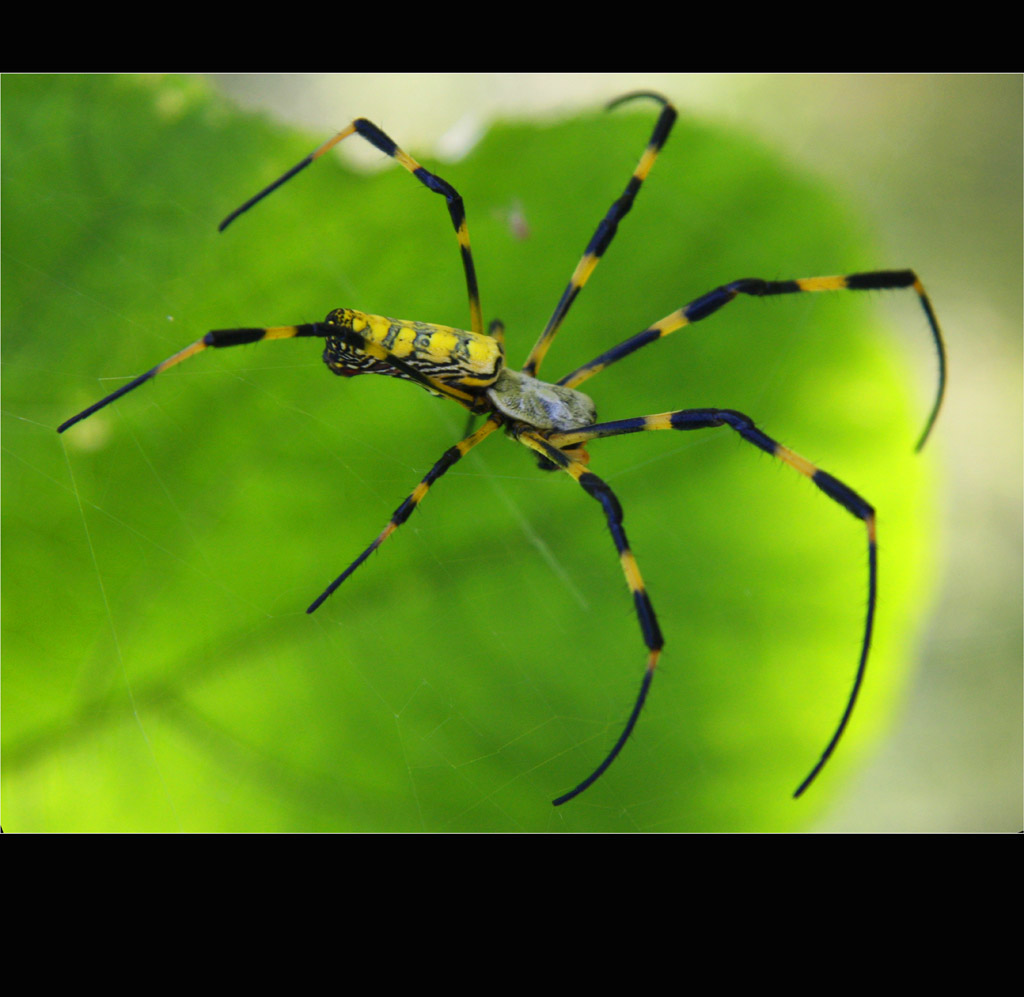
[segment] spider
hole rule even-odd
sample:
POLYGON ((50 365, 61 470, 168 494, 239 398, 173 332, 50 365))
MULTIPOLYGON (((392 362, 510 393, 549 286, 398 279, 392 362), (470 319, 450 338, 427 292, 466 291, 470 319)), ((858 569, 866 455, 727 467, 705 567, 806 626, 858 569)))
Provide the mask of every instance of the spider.
POLYGON ((413 512, 437 480, 498 428, 533 452, 542 469, 566 472, 602 508, 631 594, 647 654, 646 666, 634 704, 620 736, 597 767, 580 784, 552 801, 556 807, 578 796, 604 774, 628 741, 645 703, 664 643, 652 604, 623 526, 623 509, 609 485, 589 468, 588 442, 611 436, 657 430, 692 431, 724 426, 811 480, 825 495, 865 524, 868 550, 868 596, 863 635, 854 681, 836 729, 817 762, 792 795, 799 797, 814 780, 833 753, 850 720, 865 675, 877 598, 876 510, 852 488, 768 436, 747 415, 731 409, 695 408, 599 423, 593 401, 578 389, 584 382, 643 347, 710 316, 741 295, 757 297, 823 291, 913 289, 923 307, 938 356, 938 391, 916 449, 923 448, 938 415, 945 387, 945 349, 935 313, 919 279, 912 270, 892 270, 786 280, 738 279, 705 293, 552 383, 539 380, 539 369, 570 308, 600 262, 668 138, 677 116, 674 106, 660 94, 640 90, 611 101, 608 109, 636 100, 656 101, 661 110, 642 156, 621 196, 614 201, 595 231, 552 314, 520 370, 506 366, 503 324, 493 320, 485 331, 462 196, 448 182, 423 167, 369 120, 358 118, 221 221, 220 231, 348 136, 358 135, 393 159, 430 190, 444 197, 456 233, 469 301, 469 331, 425 322, 395 319, 338 307, 321 322, 301 325, 214 330, 57 427, 61 433, 171 367, 206 349, 297 337, 324 338, 323 361, 334 374, 346 377, 370 373, 411 380, 436 396, 456 402, 470 412, 466 436, 448 449, 395 511, 381 533, 306 609, 312 614, 413 512), (472 429, 474 416, 486 416, 480 428, 472 429))

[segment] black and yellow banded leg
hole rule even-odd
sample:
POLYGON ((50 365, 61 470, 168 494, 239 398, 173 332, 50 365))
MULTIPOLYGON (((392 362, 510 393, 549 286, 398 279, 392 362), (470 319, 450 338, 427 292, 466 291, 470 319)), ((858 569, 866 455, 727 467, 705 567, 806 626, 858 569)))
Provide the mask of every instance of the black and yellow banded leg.
POLYGON ((315 331, 317 326, 286 326, 262 328, 250 328, 212 331, 76 415, 61 424, 57 431, 61 433, 82 420, 90 416, 161 373, 207 348, 227 347, 266 340, 294 338, 301 336, 326 336, 332 333, 315 331))
POLYGON ((626 102, 641 98, 653 99, 662 105, 662 110, 643 154, 622 195, 613 203, 591 239, 552 315, 522 368, 523 372, 534 377, 573 302, 587 282, 615 235, 620 221, 631 210, 635 198, 669 135, 677 116, 677 111, 665 98, 655 93, 638 92, 628 94, 606 105, 609 110, 626 102))
POLYGON ((740 295, 762 297, 793 293, 844 290, 888 290, 912 288, 918 296, 929 324, 938 358, 938 385, 934 403, 915 449, 920 450, 926 441, 936 420, 945 391, 946 359, 943 340, 934 310, 922 284, 912 270, 895 271, 878 271, 838 276, 818 277, 779 281, 769 281, 751 278, 734 281, 710 291, 587 363, 559 380, 558 384, 575 388, 607 367, 645 346, 678 330, 708 317, 740 295))
POLYGON ((401 370, 411 379, 436 392, 469 408, 476 404, 474 396, 417 370, 376 342, 353 331, 329 323, 314 323, 301 325, 214 330, 61 424, 57 431, 61 433, 168 369, 208 348, 223 348, 265 341, 305 337, 323 338, 335 337, 401 370))
POLYGON ((678 411, 599 424, 573 431, 549 434, 548 443, 559 448, 581 444, 595 439, 651 430, 695 430, 727 426, 758 448, 778 458, 811 480, 819 489, 865 524, 868 540, 868 601, 862 646, 854 683, 839 724, 818 762, 793 794, 799 797, 815 778, 834 751, 849 721, 862 684, 871 641, 877 594, 877 554, 875 509, 849 487, 766 435, 756 427, 750 418, 738 411, 721 409, 694 409, 678 411))
POLYGON ((447 450, 410 494, 395 511, 385 528, 377 537, 324 591, 307 609, 306 613, 313 613, 393 532, 407 520, 413 511, 423 500, 433 484, 472 449, 501 425, 501 418, 495 417, 490 419, 476 431, 447 450))
POLYGON ((635 558, 630 548, 623 526, 623 510, 617 498, 606 482, 588 470, 585 465, 535 433, 524 430, 517 437, 522 443, 547 459, 574 478, 589 495, 600 503, 604 511, 628 586, 632 594, 644 641, 648 649, 648 661, 639 692, 630 715, 623 730, 615 744, 600 765, 584 780, 573 789, 552 801, 555 806, 563 804, 582 793, 604 773, 622 750, 634 728, 644 705, 664 642, 655 614, 635 558))
POLYGON ((430 190, 445 197, 450 215, 458 240, 467 289, 471 319, 471 332, 483 333, 483 324, 477 279, 471 249, 463 201, 456 189, 443 179, 427 170, 405 152, 383 131, 367 119, 359 118, 320 146, 281 176, 228 215, 218 227, 221 232, 237 218, 347 137, 357 134, 379 150, 395 160, 430 190))

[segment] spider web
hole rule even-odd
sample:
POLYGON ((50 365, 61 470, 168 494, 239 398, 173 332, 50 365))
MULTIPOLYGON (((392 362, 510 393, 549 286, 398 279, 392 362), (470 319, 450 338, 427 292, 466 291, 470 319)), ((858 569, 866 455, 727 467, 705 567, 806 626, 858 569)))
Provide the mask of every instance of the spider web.
MULTIPOLYGON (((413 518, 312 618, 303 608, 366 544, 465 424, 460 411, 388 378, 332 379, 307 343, 282 343, 202 355, 69 432, 54 455, 52 425, 213 327, 316 320, 338 303, 458 325, 465 310, 455 248, 437 200, 401 175, 354 182, 352 229, 339 226, 342 181, 333 165, 271 202, 248 230, 216 238, 208 222, 248 192, 249 163, 273 173, 308 149, 255 123, 227 123, 187 86, 148 94, 163 123, 140 118, 130 158, 117 157, 112 132, 126 117, 98 114, 72 136, 60 184, 44 176, 30 190, 33 215, 81 222, 56 253, 7 251, 4 271, 35 306, 30 339, 6 354, 5 396, 18 377, 17 430, 5 429, 5 450, 50 533, 29 518, 14 521, 29 550, 13 556, 41 576, 12 597, 10 541, 5 546, 5 641, 48 666, 48 684, 23 683, 32 706, 5 764, 61 772, 62 809, 38 805, 40 826, 118 829, 657 829, 743 827, 740 809, 760 807, 762 826, 787 826, 782 812, 809 749, 797 735, 757 728, 767 706, 793 696, 792 646, 778 647, 771 619, 799 612, 802 644, 833 644, 821 657, 853 660, 864 591, 858 533, 775 466, 718 434, 610 441, 594 454, 594 468, 615 487, 670 646, 641 730, 607 777, 619 784, 566 816, 545 803, 591 770, 619 731, 644 661, 636 623, 599 510, 567 480, 535 470, 528 455, 496 437, 446 475, 413 518), (823 592, 792 584, 806 563, 798 534, 821 524, 837 550, 823 592), (197 145, 170 141, 167 122, 180 131, 216 132, 226 160, 194 161, 197 145), (724 769, 737 812, 698 803, 724 769), (767 744, 779 748, 769 774, 749 760, 767 744), (349 230, 362 241, 354 255, 343 243, 349 230)), ((500 134, 468 204, 486 311, 506 319, 512 362, 525 355, 600 212, 628 174, 650 123, 640 119, 628 137, 613 127, 608 180, 549 172, 581 139, 500 134), (500 210, 520 201, 532 235, 523 243, 500 210), (515 178, 495 170, 510 145, 521 151, 515 178), (552 188, 551 205, 530 198, 533 185, 552 188), (564 202, 568 183, 579 188, 580 210, 564 202)), ((746 330, 726 317, 714 333, 677 344, 671 370, 624 366, 593 382, 602 415, 611 418, 688 405, 723 404, 749 411, 815 460, 839 444, 790 419, 789 394, 808 389, 803 369, 847 362, 813 345, 823 323, 838 330, 858 305, 802 301, 746 330), (749 346, 749 370, 733 371, 739 334, 749 346), (772 349, 756 349, 774 328, 772 349)), ((581 298, 550 356, 550 374, 562 372, 680 304, 678 252, 637 218, 581 298), (663 278, 651 259, 675 257, 663 278)), ((842 701, 847 675, 821 681, 819 660, 801 660, 799 712, 842 701)), ((693 233, 715 231, 686 194, 691 258, 713 255, 732 277, 731 247, 693 233)), ((52 131, 12 162, 5 152, 5 191, 52 158, 52 131)), ((683 294, 698 294, 723 276, 697 267, 683 294)), ((664 195, 653 182, 637 205, 664 195)))

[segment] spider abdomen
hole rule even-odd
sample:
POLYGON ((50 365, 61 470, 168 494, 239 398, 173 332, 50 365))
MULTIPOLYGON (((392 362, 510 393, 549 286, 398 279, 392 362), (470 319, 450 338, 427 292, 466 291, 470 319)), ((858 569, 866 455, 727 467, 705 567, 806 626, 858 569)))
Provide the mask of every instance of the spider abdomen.
POLYGON ((398 358, 419 373, 473 393, 481 391, 494 383, 503 367, 504 356, 501 344, 491 336, 426 322, 397 319, 341 308, 330 312, 324 323, 359 334, 372 349, 363 351, 343 336, 327 336, 323 359, 331 371, 344 377, 373 372, 411 380, 410 374, 386 362, 388 355, 398 358), (381 349, 379 358, 372 350, 373 345, 381 349))

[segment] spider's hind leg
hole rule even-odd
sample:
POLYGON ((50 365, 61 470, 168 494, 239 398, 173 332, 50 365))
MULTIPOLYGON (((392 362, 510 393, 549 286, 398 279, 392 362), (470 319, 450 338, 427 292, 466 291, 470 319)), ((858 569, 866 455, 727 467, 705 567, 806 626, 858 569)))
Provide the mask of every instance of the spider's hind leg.
POLYGON ((442 178, 424 168, 389 136, 373 123, 364 118, 358 118, 232 212, 220 223, 219 230, 223 231, 236 219, 339 143, 353 134, 357 134, 370 144, 396 161, 428 189, 444 197, 457 239, 467 290, 472 332, 483 332, 482 315, 476 271, 471 249, 463 199, 457 190, 442 178))
POLYGON ((477 430, 448 449, 416 487, 395 511, 386 526, 370 545, 321 593, 307 609, 306 613, 313 613, 394 531, 406 521, 418 505, 423 501, 432 485, 474 447, 501 425, 500 419, 495 417, 490 419, 477 430))

